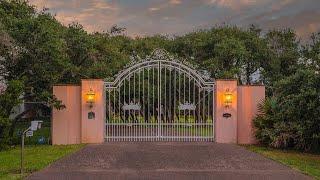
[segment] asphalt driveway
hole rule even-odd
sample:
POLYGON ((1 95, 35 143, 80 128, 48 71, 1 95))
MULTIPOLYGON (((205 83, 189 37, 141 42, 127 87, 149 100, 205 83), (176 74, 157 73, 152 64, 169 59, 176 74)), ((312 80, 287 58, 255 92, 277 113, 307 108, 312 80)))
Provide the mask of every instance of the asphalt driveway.
POLYGON ((256 179, 263 180, 267 179, 292 180, 296 179, 302 180, 311 178, 262 156, 249 151, 242 147, 234 145, 201 142, 197 143, 165 142, 118 142, 114 143, 108 142, 108 143, 96 145, 88 145, 78 152, 60 160, 43 170, 33 174, 28 178, 33 180, 66 179, 73 179, 77 180, 88 179, 163 179, 196 179, 217 179, 221 180, 226 179, 247 179, 256 179))

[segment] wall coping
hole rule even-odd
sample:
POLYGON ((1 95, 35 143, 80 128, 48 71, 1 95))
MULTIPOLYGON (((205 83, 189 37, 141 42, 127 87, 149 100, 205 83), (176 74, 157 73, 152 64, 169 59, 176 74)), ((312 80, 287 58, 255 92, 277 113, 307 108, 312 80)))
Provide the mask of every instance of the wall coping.
POLYGON ((251 85, 239 85, 237 86, 244 87, 252 87, 257 86, 260 87, 258 86, 265 87, 265 85, 259 84, 255 84, 251 85))
POLYGON ((104 81, 104 79, 81 79, 81 81, 104 81))
POLYGON ((55 84, 52 86, 80 86, 80 84, 55 84))

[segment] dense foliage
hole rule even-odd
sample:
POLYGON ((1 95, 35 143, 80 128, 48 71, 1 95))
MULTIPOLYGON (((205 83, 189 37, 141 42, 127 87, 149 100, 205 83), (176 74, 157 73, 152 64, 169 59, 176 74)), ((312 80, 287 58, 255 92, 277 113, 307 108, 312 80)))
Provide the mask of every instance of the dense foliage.
POLYGON ((261 114, 255 120, 258 139, 263 143, 276 147, 292 147, 305 150, 311 150, 319 147, 319 89, 320 35, 312 35, 310 42, 304 45, 299 42, 294 31, 287 29, 264 31, 254 26, 244 29, 232 26, 219 26, 204 30, 195 31, 181 36, 170 37, 158 35, 132 38, 122 34, 127 29, 116 26, 111 27, 110 31, 104 32, 89 33, 85 31, 81 24, 75 23, 65 26, 60 23, 46 10, 38 11, 25 0, 5 0, 0 2, 0 78, 7 84, 8 88, 0 94, 1 105, 11 92, 11 106, 1 107, 0 112, 0 134, 1 142, 12 135, 16 122, 21 121, 21 115, 9 120, 9 114, 20 99, 27 101, 45 102, 44 106, 34 106, 41 109, 50 106, 61 107, 60 103, 51 93, 53 84, 62 83, 79 83, 81 78, 105 78, 113 75, 127 63, 131 54, 136 54, 143 57, 156 48, 163 48, 175 55, 186 59, 197 65, 200 69, 207 70, 213 78, 237 78, 240 84, 253 84, 262 83, 266 85, 268 98, 261 108, 261 114), (22 97, 16 95, 17 91, 9 91, 14 87, 24 92, 22 97), (9 128, 11 132, 6 132, 9 128))
POLYGON ((294 75, 284 78, 276 83, 274 96, 266 99, 264 103, 260 105, 259 109, 261 114, 256 117, 254 123, 257 128, 256 135, 261 142, 267 145, 278 148, 288 148, 288 147, 306 151, 319 151, 320 143, 320 84, 320 79, 318 74, 310 70, 298 70, 294 75))
POLYGON ((21 82, 13 80, 8 83, 8 86, 5 92, 0 95, 0 145, 0 149, 2 149, 6 148, 9 143, 9 128, 11 124, 11 119, 9 118, 13 108, 21 103, 21 99, 20 97, 23 92, 23 86, 21 82))

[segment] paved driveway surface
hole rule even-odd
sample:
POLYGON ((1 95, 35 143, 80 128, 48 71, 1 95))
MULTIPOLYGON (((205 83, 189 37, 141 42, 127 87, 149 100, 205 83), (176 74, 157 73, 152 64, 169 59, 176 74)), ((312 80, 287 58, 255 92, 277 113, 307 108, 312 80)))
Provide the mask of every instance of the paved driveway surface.
POLYGON ((155 142, 136 142, 126 143, 122 142, 112 143, 108 143, 97 145, 88 145, 78 152, 62 159, 54 163, 47 168, 30 176, 29 179, 35 180, 54 179, 73 179, 77 180, 88 179, 163 179, 196 179, 222 179, 249 179, 257 179, 261 180, 270 179, 276 179, 283 180, 288 179, 292 180, 297 179, 310 179, 309 177, 295 171, 285 166, 268 159, 260 155, 247 151, 245 148, 234 145, 211 143, 199 143, 155 142))

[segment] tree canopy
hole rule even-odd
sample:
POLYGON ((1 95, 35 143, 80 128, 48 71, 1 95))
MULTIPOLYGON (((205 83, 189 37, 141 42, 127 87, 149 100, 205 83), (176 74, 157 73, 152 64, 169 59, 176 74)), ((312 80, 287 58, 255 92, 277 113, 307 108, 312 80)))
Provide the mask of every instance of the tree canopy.
MULTIPOLYGON (((267 88, 267 94, 269 98, 266 102, 274 102, 282 109, 279 128, 283 122, 291 122, 302 122, 308 124, 305 128, 313 130, 305 134, 299 134, 304 137, 312 135, 319 144, 319 135, 310 133, 320 129, 314 123, 319 123, 315 114, 319 112, 319 94, 317 84, 319 80, 320 60, 320 33, 311 35, 308 44, 302 44, 294 31, 290 29, 283 29, 263 30, 255 26, 251 26, 247 28, 241 28, 234 26, 217 26, 204 30, 200 30, 173 37, 157 35, 142 37, 129 37, 124 35, 125 27, 113 26, 109 31, 103 32, 88 33, 82 25, 77 22, 64 26, 51 14, 46 9, 39 11, 25 0, 2 0, 0 4, 0 77, 7 85, 8 90, 0 95, 1 106, 7 102, 8 93, 12 93, 10 104, 16 105, 20 98, 30 101, 40 101, 54 104, 56 99, 52 95, 52 85, 60 83, 79 83, 82 78, 105 78, 114 75, 128 63, 130 55, 135 54, 143 57, 156 48, 162 48, 176 56, 186 59, 192 63, 197 64, 201 70, 207 70, 213 78, 237 78, 240 84, 265 84, 267 88), (22 97, 15 95, 19 91, 24 92, 22 97), (307 117, 302 116, 306 112, 311 115, 307 117), (10 91, 16 87, 18 91, 10 91), (299 108, 302 104, 305 108, 299 108)), ((13 106, 6 106, 0 113, 0 119, 8 118, 7 109, 11 110, 13 106)), ((278 113, 270 113, 272 121, 278 120, 278 113)), ((262 132, 258 137, 267 138, 262 132)), ((7 124, 7 120, 2 120, 3 124, 7 124)), ((295 125, 301 128, 301 124, 297 123, 295 125)), ((257 123, 258 129, 263 126, 257 123)), ((272 124, 272 129, 277 125, 272 124)))

